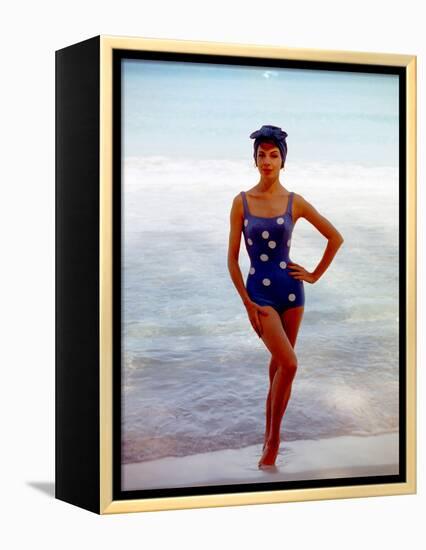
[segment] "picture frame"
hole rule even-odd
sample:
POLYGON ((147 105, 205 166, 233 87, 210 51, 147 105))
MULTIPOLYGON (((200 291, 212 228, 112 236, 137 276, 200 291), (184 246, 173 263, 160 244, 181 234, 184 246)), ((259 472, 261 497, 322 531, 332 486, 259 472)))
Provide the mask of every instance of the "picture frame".
MULTIPOLYGON (((55 419, 56 428, 55 497, 98 514, 104 514, 407 494, 416 493, 416 55, 303 49, 275 46, 110 36, 101 35, 56 51, 56 318, 55 419), (365 75, 387 83, 392 76, 391 92, 376 90, 375 106, 397 96, 393 115, 376 115, 394 132, 386 150, 396 152, 391 161, 396 178, 377 190, 376 199, 389 205, 387 212, 397 212, 398 220, 389 218, 392 229, 389 266, 395 268, 395 291, 382 291, 398 314, 385 340, 392 342, 398 352, 385 355, 396 365, 386 395, 378 384, 361 401, 360 393, 337 394, 339 402, 345 401, 348 416, 377 400, 378 407, 391 400, 386 418, 372 420, 371 439, 365 437, 360 457, 373 455, 372 437, 382 453, 378 436, 392 433, 397 444, 397 471, 385 469, 379 473, 359 460, 357 474, 343 474, 338 462, 332 464, 337 475, 306 477, 304 472, 281 478, 250 472, 250 476, 230 479, 184 482, 196 474, 197 457, 210 452, 207 447, 191 447, 178 437, 160 440, 161 467, 150 454, 154 431, 144 439, 124 441, 124 436, 144 429, 149 420, 140 413, 149 409, 139 394, 131 398, 125 392, 123 359, 127 343, 123 320, 129 299, 125 255, 124 237, 126 223, 136 219, 153 222, 160 214, 158 199, 173 196, 171 186, 156 187, 158 171, 137 172, 139 188, 133 187, 133 204, 124 193, 132 181, 125 154, 137 156, 131 148, 133 142, 152 156, 151 169, 176 146, 176 159, 188 151, 167 136, 172 124, 161 90, 185 90, 188 99, 175 132, 190 132, 188 109, 196 107, 190 80, 186 88, 180 74, 202 67, 215 68, 218 75, 200 85, 203 93, 218 81, 225 66, 232 77, 239 78, 241 67, 254 74, 261 69, 266 80, 280 74, 337 76, 351 74, 355 83, 365 75), (185 473, 173 484, 162 477, 175 468, 185 473), (141 103, 133 102, 129 90, 146 90, 141 103), (137 461, 141 457, 153 467, 144 472, 137 461), (138 78, 150 72, 151 86, 138 78), (132 407, 137 422, 125 413, 132 407), (176 81, 161 78, 174 72, 176 81), (123 64, 130 60, 131 71, 127 73, 123 64), (151 186, 141 175, 149 173, 151 186), (131 123, 138 119, 138 134, 131 123), (158 135, 153 132, 156 125, 162 129, 158 135), (182 459, 192 455, 192 462, 182 459)), ((182 209, 181 225, 193 232, 192 222, 208 197, 197 190, 197 207, 187 210, 194 187, 180 188, 184 199, 175 206, 182 209)), ((161 290, 152 289, 153 302, 138 305, 137 316, 142 324, 149 314, 161 328, 162 317, 153 317, 155 299, 171 297, 166 283, 161 290)), ((225 139, 215 125, 216 140, 204 133, 197 139, 198 125, 192 142, 195 151, 197 140, 207 139, 213 158, 226 159, 229 150, 219 144, 225 139)), ((367 126, 368 113, 358 119, 359 132, 350 143, 353 148, 371 131, 377 143, 376 126, 367 126)), ((338 456, 337 438, 360 436, 355 428, 341 434, 335 425, 323 438, 335 437, 328 445, 338 456)), ((200 464, 201 471, 221 462, 227 447, 222 438, 215 460, 200 464)), ((237 300, 232 306, 248 329, 242 341, 249 341, 253 334, 237 300)), ((183 347, 181 369, 190 369, 191 346, 183 347)), ((363 202, 355 207, 353 233, 363 220, 363 202)), ((277 93, 268 95, 261 81, 257 97, 276 103, 277 93)), ((158 273, 148 258, 140 264, 153 271, 146 278, 152 282, 158 273)), ((236 109, 228 80, 224 79, 216 89, 229 90, 229 101, 236 109)), ((164 384, 165 378, 158 378, 152 386, 136 386, 147 392, 164 384)), ((305 89, 318 100, 319 88, 309 82, 305 89)), ((151 251, 170 240, 152 237, 151 251)), ((249 136, 244 134, 247 157, 252 162, 249 136)), ((179 295, 180 304, 189 303, 193 293, 179 295)), ((213 429, 210 415, 203 418, 206 432, 213 429)), ((138 245, 142 258, 149 241, 142 239, 138 245)), ((319 442, 322 432, 312 432, 306 439, 319 442)), ((174 351, 160 339, 159 352, 174 351)), ((213 363, 209 359, 210 381, 215 381, 213 363)), ((229 449, 242 454, 242 445, 231 444, 229 449)), ((230 186, 227 199, 241 189, 230 186)), ((384 323, 371 319, 373 330, 384 323)), ((369 165, 375 169, 375 160, 376 148, 369 165)), ((349 149, 337 148, 344 157, 349 149)), ((384 242, 377 242, 377 250, 384 248, 384 242)), ((330 112, 338 108, 331 101, 330 112)), ((341 180, 349 174, 339 171, 341 180)), ((174 418, 172 430, 180 423, 174 418)), ((155 417, 148 423, 155 428, 155 417)), ((381 286, 376 280, 371 288, 381 286)))

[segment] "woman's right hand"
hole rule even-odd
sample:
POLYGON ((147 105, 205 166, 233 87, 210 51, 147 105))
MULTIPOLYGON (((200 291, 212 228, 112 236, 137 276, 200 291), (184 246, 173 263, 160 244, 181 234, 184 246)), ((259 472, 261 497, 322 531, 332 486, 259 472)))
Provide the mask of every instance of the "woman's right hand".
POLYGON ((260 338, 263 331, 261 321, 261 316, 268 316, 268 311, 264 306, 260 306, 252 301, 248 301, 245 305, 249 318, 251 325, 260 338))

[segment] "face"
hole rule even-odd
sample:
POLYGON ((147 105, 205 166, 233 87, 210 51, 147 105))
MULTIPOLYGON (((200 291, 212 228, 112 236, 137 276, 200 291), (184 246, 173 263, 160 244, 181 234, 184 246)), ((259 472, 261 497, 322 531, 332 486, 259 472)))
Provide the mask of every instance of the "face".
POLYGON ((265 176, 269 176, 278 174, 281 168, 282 160, 281 156, 280 151, 276 145, 272 143, 266 142, 262 142, 259 146, 257 150, 257 166, 261 174, 265 176))

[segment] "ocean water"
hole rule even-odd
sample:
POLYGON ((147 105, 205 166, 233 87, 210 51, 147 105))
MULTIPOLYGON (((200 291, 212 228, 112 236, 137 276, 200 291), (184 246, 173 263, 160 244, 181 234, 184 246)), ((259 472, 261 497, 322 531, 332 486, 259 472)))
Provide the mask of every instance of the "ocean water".
POLYGON ((248 135, 265 123, 282 127, 289 134, 287 139, 289 159, 300 162, 309 161, 334 163, 343 162, 367 164, 371 166, 394 165, 398 154, 398 81, 396 75, 329 71, 189 63, 128 60, 122 64, 123 98, 122 104, 123 122, 123 157, 163 156, 181 159, 250 159, 252 154, 252 142, 248 135))
MULTIPOLYGON (((206 451, 249 446, 262 441, 270 354, 251 327, 245 309, 226 270, 230 207, 234 196, 258 182, 258 173, 248 161, 180 160, 159 157, 129 157, 124 164, 122 289, 123 463, 136 462, 167 456, 182 456, 206 451)), ((282 425, 283 440, 315 439, 346 435, 371 435, 398 431, 398 174, 395 167, 289 162, 280 180, 287 189, 301 194, 337 227, 346 240, 328 270, 314 286, 305 282, 306 305, 296 347, 299 363, 290 401, 282 425)), ((291 259, 311 271, 321 259, 327 240, 306 220, 298 220, 293 231, 291 259)), ((240 265, 245 280, 250 263, 241 240, 240 265)))
MULTIPOLYGON (((122 64, 123 163, 122 356, 123 387, 122 460, 126 463, 228 448, 240 448, 262 442, 270 354, 254 332, 226 268, 230 209, 234 195, 255 185, 260 177, 253 165, 251 132, 265 124, 279 125, 288 132, 288 158, 280 179, 285 188, 300 194, 335 225, 346 239, 326 274, 314 285, 305 284, 306 308, 296 347, 299 367, 282 427, 282 438, 289 441, 394 432, 398 430, 398 83, 395 75, 150 61, 128 60, 122 64)), ((295 225, 290 253, 292 260, 312 271, 322 257, 327 241, 304 219, 295 225)), ((245 281, 249 265, 243 241, 239 261, 245 281)))

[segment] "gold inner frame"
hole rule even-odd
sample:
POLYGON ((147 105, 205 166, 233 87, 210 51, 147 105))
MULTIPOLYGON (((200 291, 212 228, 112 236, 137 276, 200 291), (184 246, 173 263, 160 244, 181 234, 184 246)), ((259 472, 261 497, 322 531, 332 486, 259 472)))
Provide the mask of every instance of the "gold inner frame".
POLYGON ((407 494, 416 493, 416 224, 416 67, 417 57, 412 55, 289 48, 284 47, 178 40, 162 40, 134 37, 100 36, 100 223, 99 227, 100 261, 99 267, 100 289, 100 350, 100 514, 257 504, 407 494), (112 170, 112 64, 114 49, 155 51, 285 59, 312 61, 389 65, 406 68, 406 114, 407 140, 406 144, 407 162, 406 170, 407 236, 406 347, 407 384, 406 389, 406 424, 407 446, 406 451, 407 479, 406 483, 395 483, 302 489, 279 490, 256 492, 124 500, 113 501, 112 492, 113 457, 112 450, 112 397, 113 393, 112 374, 112 170))

